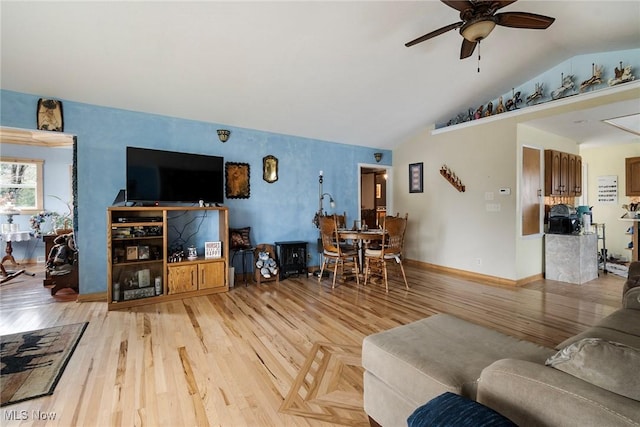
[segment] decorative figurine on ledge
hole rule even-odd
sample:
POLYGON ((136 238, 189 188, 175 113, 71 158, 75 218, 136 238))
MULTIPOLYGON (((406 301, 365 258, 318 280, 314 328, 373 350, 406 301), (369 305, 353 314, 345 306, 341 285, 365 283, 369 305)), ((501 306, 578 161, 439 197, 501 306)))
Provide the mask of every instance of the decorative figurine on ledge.
POLYGON ((598 66, 592 63, 592 76, 590 79, 583 81, 580 85, 580 92, 583 92, 587 88, 591 86, 597 85, 602 83, 601 79, 602 71, 602 66, 598 66))
POLYGON ((484 116, 484 117, 488 117, 492 115, 493 115, 493 103, 491 102, 489 102, 485 111, 484 116))
POLYGON ((635 80, 635 76, 631 74, 632 66, 627 66, 623 68, 621 61, 620 63, 620 68, 616 67, 614 70, 615 78, 609 80, 608 82, 609 86, 613 86, 619 84, 635 80))
POLYGON ((473 117, 474 117, 474 121, 475 120, 482 118, 483 114, 484 105, 480 105, 476 110, 473 117))
POLYGON ((543 93, 543 84, 541 83, 536 83, 535 86, 535 91, 530 95, 526 98, 526 104, 528 105, 532 102, 536 101, 540 99, 544 96, 543 93))
POLYGON ((498 102, 498 104, 496 108, 496 114, 500 114, 505 112, 505 108, 503 102, 503 98, 504 97, 500 96, 498 102))
POLYGON ((521 92, 519 91, 514 93, 514 89, 512 87, 512 98, 507 101, 505 106, 507 111, 510 111, 518 108, 517 104, 522 102, 521 96, 521 92))
POLYGON ((573 75, 569 75, 565 77, 563 73, 561 73, 561 78, 562 82, 562 86, 553 91, 551 95, 553 100, 559 99, 559 98, 563 97, 565 92, 574 88, 573 75))

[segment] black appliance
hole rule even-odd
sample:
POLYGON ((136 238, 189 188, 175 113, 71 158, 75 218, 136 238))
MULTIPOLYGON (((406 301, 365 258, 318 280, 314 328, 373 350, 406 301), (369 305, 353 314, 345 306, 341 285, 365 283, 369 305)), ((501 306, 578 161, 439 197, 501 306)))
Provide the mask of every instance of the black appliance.
POLYGON ((127 147, 126 154, 126 196, 127 202, 156 203, 160 202, 195 203, 201 200, 208 203, 224 203, 224 164, 223 157, 217 156, 176 152, 133 147, 127 147))
POLYGON ((548 233, 553 234, 576 234, 580 232, 580 221, 578 218, 575 208, 565 204, 558 204, 551 207, 549 215, 549 224, 548 233))

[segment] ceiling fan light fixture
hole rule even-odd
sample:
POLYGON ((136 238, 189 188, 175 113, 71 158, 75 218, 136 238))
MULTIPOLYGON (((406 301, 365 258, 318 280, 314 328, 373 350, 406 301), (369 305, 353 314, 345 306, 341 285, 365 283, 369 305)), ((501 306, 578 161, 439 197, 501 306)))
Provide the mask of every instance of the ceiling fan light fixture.
POLYGON ((467 40, 471 42, 477 42, 486 38, 491 32, 495 28, 496 24, 493 20, 481 20, 476 22, 471 23, 462 27, 460 31, 461 35, 467 40))

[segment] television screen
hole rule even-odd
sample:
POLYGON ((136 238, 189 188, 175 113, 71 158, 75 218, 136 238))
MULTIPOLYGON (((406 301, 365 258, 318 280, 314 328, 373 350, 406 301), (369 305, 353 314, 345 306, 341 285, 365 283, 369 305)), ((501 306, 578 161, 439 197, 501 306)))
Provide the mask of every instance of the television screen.
POLYGON ((195 203, 201 200, 207 203, 223 203, 224 185, 223 177, 224 165, 223 157, 217 156, 175 152, 134 147, 127 147, 126 162, 126 193, 127 201, 150 202, 195 203))

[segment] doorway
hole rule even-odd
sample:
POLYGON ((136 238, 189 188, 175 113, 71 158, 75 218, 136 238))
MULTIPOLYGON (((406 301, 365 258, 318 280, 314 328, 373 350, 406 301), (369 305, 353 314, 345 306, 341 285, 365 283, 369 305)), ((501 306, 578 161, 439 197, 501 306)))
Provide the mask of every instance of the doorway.
POLYGON ((389 212, 393 212, 392 207, 392 166, 387 166, 364 164, 359 164, 359 216, 361 224, 365 224, 370 228, 378 228, 382 226, 384 216, 389 212))

